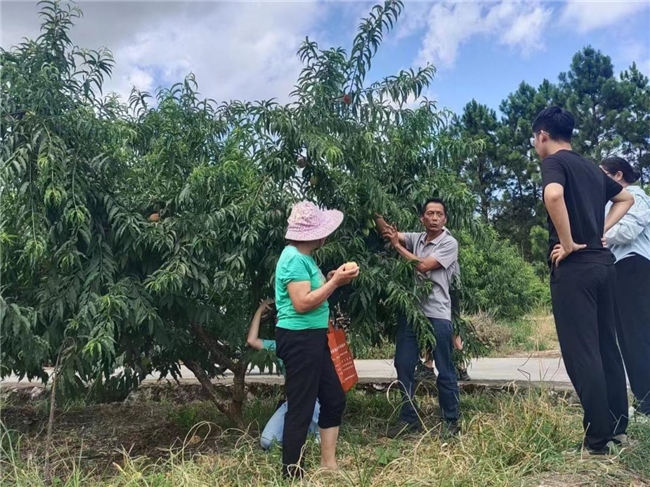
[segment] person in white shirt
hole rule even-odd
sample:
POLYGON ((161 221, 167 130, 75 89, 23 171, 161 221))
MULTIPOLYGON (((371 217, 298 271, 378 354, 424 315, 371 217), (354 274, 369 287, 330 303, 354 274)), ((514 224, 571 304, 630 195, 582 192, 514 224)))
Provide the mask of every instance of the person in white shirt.
POLYGON ((617 299, 620 320, 617 324, 617 336, 632 391, 637 403, 635 412, 650 417, 650 337, 650 197, 636 184, 641 175, 622 157, 611 157, 601 161, 601 169, 634 196, 634 204, 625 216, 605 234, 605 242, 616 258, 617 288, 617 299))

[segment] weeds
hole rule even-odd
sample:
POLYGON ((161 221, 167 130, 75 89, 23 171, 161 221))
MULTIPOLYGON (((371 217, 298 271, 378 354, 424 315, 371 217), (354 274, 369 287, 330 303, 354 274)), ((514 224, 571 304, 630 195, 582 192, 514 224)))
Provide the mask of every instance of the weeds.
MULTIPOLYGON (((650 426, 631 422, 630 434, 641 442, 636 448, 621 453, 620 457, 611 461, 580 460, 579 456, 567 457, 564 452, 581 439, 581 409, 546 390, 522 389, 514 394, 490 393, 463 395, 461 401, 463 434, 456 440, 441 442, 435 433, 437 406, 434 398, 426 397, 420 403, 427 430, 424 434, 391 441, 385 437, 385 431, 398 406, 398 396, 392 392, 386 396, 355 391, 348 395, 348 405, 338 452, 341 471, 333 474, 319 471, 319 446, 309 441, 304 452, 308 471, 307 485, 365 486, 429 485, 452 486, 541 486, 562 485, 635 486, 650 485, 650 426)), ((280 477, 280 448, 265 452, 260 449, 256 431, 274 411, 275 398, 252 400, 246 418, 254 424, 249 431, 234 431, 203 402, 179 406, 175 413, 161 412, 186 426, 196 421, 174 445, 155 445, 157 449, 166 448, 166 456, 157 460, 145 455, 134 455, 125 449, 109 473, 86 467, 81 451, 67 451, 59 445, 52 465, 55 476, 52 484, 64 487, 136 487, 164 487, 289 485, 280 477)), ((29 448, 25 438, 5 429, 0 442, 2 450, 0 477, 3 486, 38 487, 43 485, 41 460, 29 448)))

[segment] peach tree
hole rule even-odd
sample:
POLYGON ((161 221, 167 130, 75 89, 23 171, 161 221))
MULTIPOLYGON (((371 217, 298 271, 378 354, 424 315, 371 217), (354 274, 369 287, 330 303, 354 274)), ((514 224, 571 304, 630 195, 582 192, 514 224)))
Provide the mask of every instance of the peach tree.
MULTIPOLYGON (((331 298, 334 310, 347 318, 352 345, 371 344, 394 332, 395 314, 405 312, 420 330, 423 344, 434 339, 416 303, 427 288, 414 286, 413 266, 396 258, 373 229, 372 217, 377 211, 404 230, 418 228, 417 207, 429 196, 442 196, 448 202, 451 232, 473 228, 473 197, 448 168, 450 160, 466 155, 469 147, 447 134, 448 114, 421 95, 435 76, 432 65, 371 82, 371 64, 384 36, 392 29, 404 6, 397 0, 376 6, 361 23, 349 53, 340 48, 322 49, 308 38, 297 53, 305 64, 288 104, 273 101, 220 103, 200 96, 194 76, 152 95, 134 90, 127 106, 101 89, 114 64, 109 51, 90 51, 76 48, 68 36, 78 10, 56 1, 42 3, 42 35, 0 54, 2 99, 0 134, 2 144, 1 297, 1 373, 49 379, 43 368, 64 355, 57 385, 67 396, 89 386, 100 398, 121 397, 151 373, 179 377, 181 362, 194 373, 219 410, 241 425, 245 393, 245 375, 251 363, 264 368, 273 364, 270 354, 250 352, 245 346, 246 329, 259 300, 272 295, 274 268, 282 248, 285 223, 292 203, 305 198, 347 214, 342 228, 316 256, 325 272, 353 259, 363 267, 360 279, 331 298), (227 370, 233 374, 232 395, 222 398, 210 380, 227 370)), ((458 322, 462 332, 473 343, 471 329, 458 322)))

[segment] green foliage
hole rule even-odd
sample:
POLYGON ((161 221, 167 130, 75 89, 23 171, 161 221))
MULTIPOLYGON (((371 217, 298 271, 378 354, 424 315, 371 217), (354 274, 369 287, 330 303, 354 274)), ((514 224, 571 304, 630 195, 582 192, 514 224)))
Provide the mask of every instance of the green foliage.
POLYGON ((2 107, 3 191, 2 375, 15 372, 45 379, 41 366, 53 362, 66 336, 75 343, 64 357, 60 386, 70 394, 89 382, 97 395, 105 397, 117 388, 125 393, 151 371, 177 376, 181 360, 210 388, 209 379, 230 368, 239 379, 231 407, 215 401, 223 412, 241 417, 243 375, 250 361, 269 367, 273 361, 244 347, 249 319, 261 298, 272 295, 273 270, 284 245, 283 232, 291 204, 306 198, 347 214, 340 232, 315 256, 326 271, 354 258, 362 267, 361 277, 330 300, 336 309, 350 317, 352 330, 367 343, 377 342, 394 327, 396 312, 404 312, 420 328, 423 342, 434 339, 417 303, 426 289, 414 285, 412 266, 389 251, 372 228, 372 212, 380 211, 401 227, 418 228, 417 206, 432 194, 446 197, 453 229, 472 227, 473 197, 448 168, 450 160, 470 153, 462 142, 445 137, 449 116, 425 98, 417 110, 402 108, 407 99, 419 96, 433 79, 434 67, 405 71, 366 86, 365 80, 378 46, 401 12, 403 3, 391 1, 376 7, 360 26, 349 55, 341 49, 322 50, 308 38, 298 53, 305 65, 288 106, 271 101, 219 103, 201 98, 194 77, 151 95, 134 90, 126 107, 114 98, 101 98, 102 82, 113 66, 110 53, 79 50, 67 36, 79 11, 57 1, 43 3, 43 36, 2 53, 2 97, 12 102, 2 107), (296 166, 297 155, 304 154, 308 165, 301 171, 296 166), (117 378, 110 376, 119 366, 123 370, 117 378))
POLYGON ((516 245, 528 260, 535 262, 538 256, 534 255, 530 244, 529 235, 533 225, 545 226, 546 216, 541 197, 541 180, 539 170, 540 161, 529 141, 532 130, 532 123, 539 111, 553 103, 557 103, 558 89, 545 79, 538 89, 522 82, 516 91, 508 96, 499 106, 503 115, 498 132, 498 156, 503 165, 504 183, 500 189, 502 193, 496 206, 497 210, 492 220, 497 231, 516 245))
POLYGON ((628 102, 625 92, 614 76, 614 68, 610 57, 589 46, 574 55, 569 71, 559 75, 562 103, 575 115, 577 134, 573 141, 574 149, 598 162, 618 148, 622 141, 620 135, 616 130, 617 121, 628 102))
POLYGON ((530 231, 530 252, 532 259, 532 264, 539 277, 546 281, 549 275, 548 259, 549 249, 549 233, 546 228, 539 226, 533 226, 530 231))
POLYGON ((491 311, 497 318, 506 319, 519 318, 532 310, 534 307, 549 301, 548 286, 535 273, 532 267, 524 260, 522 255, 506 240, 501 237, 491 228, 483 227, 479 238, 473 239, 466 233, 459 234, 461 271, 467 296, 463 301, 464 312, 477 313, 481 311, 491 311))
POLYGON ((43 25, 37 41, 25 41, 10 51, 0 50, 2 105, 0 109, 2 192, 2 220, 0 230, 2 244, 0 317, 2 321, 2 375, 14 371, 28 377, 47 378, 41 367, 54 361, 65 338, 72 337, 77 344, 64 360, 62 386, 71 386, 80 380, 105 376, 120 364, 115 363, 117 330, 126 323, 148 325, 152 305, 131 306, 141 298, 135 293, 131 277, 120 272, 115 257, 113 235, 107 231, 109 206, 113 198, 109 182, 121 178, 123 167, 106 154, 115 141, 114 100, 100 98, 102 81, 111 73, 113 62, 109 51, 90 51, 76 48, 66 34, 73 20, 81 15, 78 9, 45 2, 42 8, 43 25))
POLYGON ((532 254, 536 261, 542 262, 545 261, 548 255, 548 243, 549 235, 548 230, 540 226, 533 226, 530 231, 530 241, 532 254))
POLYGON ((454 131, 457 137, 467 143, 475 144, 477 148, 475 153, 464 158, 455 160, 452 164, 471 191, 478 199, 477 210, 486 223, 494 212, 493 206, 493 196, 503 184, 503 176, 502 165, 498 158, 497 130, 499 126, 496 113, 487 107, 473 100, 465 106, 462 114, 455 122, 454 131))
POLYGON ((623 153, 631 163, 635 163, 642 175, 640 183, 644 186, 650 179, 650 85, 648 77, 642 74, 634 62, 630 68, 621 74, 621 87, 628 103, 617 119, 616 132, 623 135, 623 153))
MULTIPOLYGON (((354 284, 338 291, 330 300, 335 313, 349 317, 351 343, 361 351, 394 335, 396 314, 403 311, 417 327, 423 344, 434 339, 418 305, 428 286, 415 286, 412 263, 403 262, 377 235, 371 216, 377 211, 402 230, 419 230, 418 207, 427 197, 442 196, 448 205, 450 231, 460 236, 462 280, 459 284, 460 307, 466 311, 489 310, 502 317, 517 317, 548 297, 546 287, 520 255, 537 262, 539 276, 544 276, 543 219, 537 158, 528 142, 533 116, 551 102, 565 101, 581 113, 594 107, 597 119, 583 125, 578 141, 604 152, 620 147, 647 169, 648 80, 633 66, 616 81, 607 57, 590 49, 578 54, 558 87, 545 80, 538 89, 523 84, 501 104, 502 117, 472 101, 459 119, 422 96, 436 74, 433 66, 403 71, 371 83, 367 81, 375 54, 401 14, 404 3, 390 0, 374 7, 361 23, 349 53, 340 48, 324 49, 308 38, 297 52, 304 66, 288 105, 271 101, 219 103, 202 97, 192 73, 175 86, 152 93, 133 91, 127 105, 101 90, 114 65, 111 52, 80 49, 68 37, 80 10, 58 0, 41 2, 42 35, 0 52, 0 167, 1 333, 0 376, 12 373, 48 380, 42 366, 52 364, 62 351, 61 391, 69 397, 89 383, 95 396, 120 398, 151 372, 178 376, 180 360, 202 378, 204 388, 227 368, 236 374, 234 406, 219 405, 222 412, 241 417, 244 373, 251 362, 268 369, 274 365, 269 353, 252 353, 245 345, 246 328, 260 299, 273 295, 274 268, 284 244, 283 233, 291 205, 304 198, 346 213, 342 227, 315 256, 325 273, 352 259, 361 264, 361 274, 354 284), (405 105, 414 98, 420 103, 414 110, 405 105), (505 243, 486 222, 514 244, 505 243)), ((480 350, 471 326, 455 312, 454 324, 472 354, 480 350)), ((262 332, 272 334, 272 326, 266 322, 262 332)))
POLYGON ((473 102, 467 105, 460 127, 464 137, 484 142, 483 159, 467 159, 462 169, 472 190, 481 201, 480 210, 501 235, 507 238, 521 250, 527 260, 533 263, 540 275, 544 272, 547 250, 540 252, 539 236, 533 228, 546 226, 546 216, 542 201, 539 160, 529 141, 532 134, 532 121, 542 109, 553 104, 563 106, 572 112, 576 120, 576 134, 573 140, 574 149, 593 159, 597 163, 607 155, 622 154, 642 172, 641 184, 648 182, 650 163, 650 86, 647 77, 640 72, 635 64, 621 74, 620 81, 614 75, 614 69, 610 57, 590 47, 586 47, 574 55, 569 71, 560 74, 557 85, 545 79, 537 89, 524 82, 500 104, 501 115, 496 127, 486 108, 473 102), (481 122, 473 129, 471 114, 476 118, 479 113, 484 114, 481 122))

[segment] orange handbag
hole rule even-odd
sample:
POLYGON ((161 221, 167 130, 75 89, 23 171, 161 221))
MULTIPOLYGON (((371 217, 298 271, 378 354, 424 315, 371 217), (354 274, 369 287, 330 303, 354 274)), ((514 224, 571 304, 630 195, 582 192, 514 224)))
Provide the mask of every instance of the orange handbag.
POLYGON ((329 323, 328 342, 333 362, 344 392, 348 392, 358 381, 358 377, 353 357, 347 344, 344 330, 340 329, 335 329, 330 319, 329 323))

